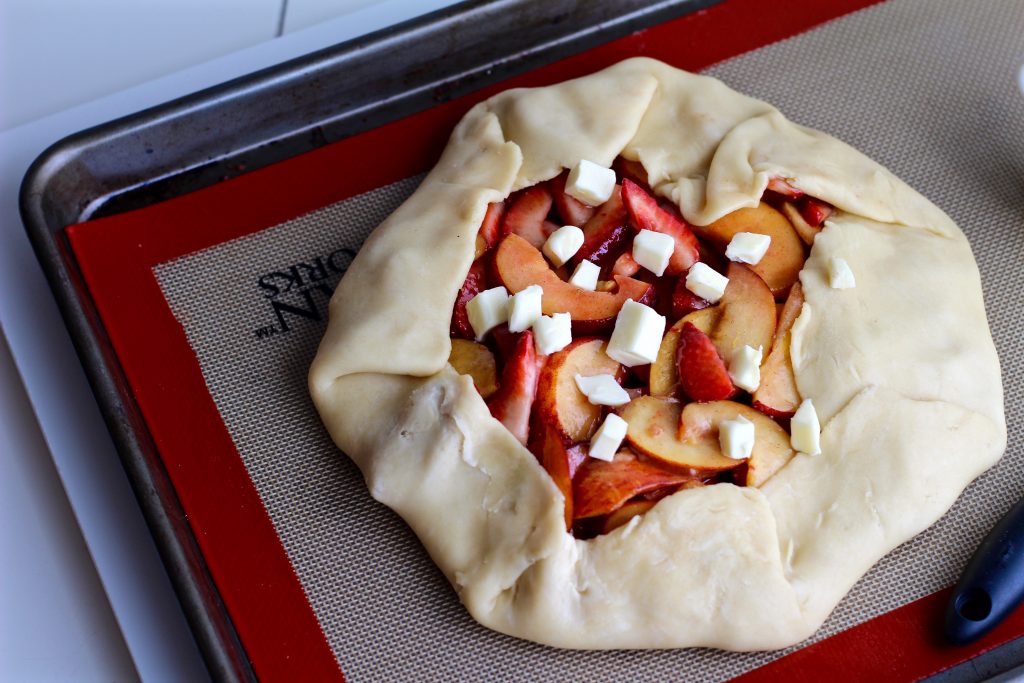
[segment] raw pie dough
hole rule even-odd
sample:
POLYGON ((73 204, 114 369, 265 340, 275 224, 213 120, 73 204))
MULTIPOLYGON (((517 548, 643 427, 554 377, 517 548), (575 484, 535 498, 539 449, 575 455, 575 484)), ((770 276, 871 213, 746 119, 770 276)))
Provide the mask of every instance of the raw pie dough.
POLYGON ((971 480, 997 461, 1006 444, 999 365, 984 311, 978 271, 965 236, 946 215, 875 162, 833 138, 789 122, 773 107, 730 90, 720 82, 646 59, 631 59, 589 76, 545 88, 508 90, 476 106, 461 120, 440 160, 415 193, 371 235, 331 299, 329 326, 309 374, 312 397, 333 439, 361 468, 372 496, 398 512, 413 529, 475 619, 491 629, 553 646, 572 648, 667 648, 703 646, 734 650, 779 649, 811 636, 856 581, 883 555, 937 521, 971 480), (821 456, 798 455, 760 489, 721 484, 676 492, 630 524, 592 540, 578 541, 565 531, 561 493, 535 458, 490 413, 470 380, 447 365, 452 305, 474 257, 475 235, 489 203, 554 176, 584 158, 608 166, 619 155, 642 162, 656 193, 677 203, 687 221, 703 226, 738 208, 756 206, 770 177, 781 177, 839 209, 818 236, 800 277, 807 301, 793 332, 792 356, 800 394, 813 399, 823 426, 821 456), (827 285, 826 265, 831 255, 844 257, 858 277, 855 289, 833 290, 827 285))

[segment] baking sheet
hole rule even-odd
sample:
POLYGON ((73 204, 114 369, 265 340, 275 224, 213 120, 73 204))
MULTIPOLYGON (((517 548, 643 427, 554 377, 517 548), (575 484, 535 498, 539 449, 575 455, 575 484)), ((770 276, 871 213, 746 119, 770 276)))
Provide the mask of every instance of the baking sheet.
MULTIPOLYGON (((586 669, 587 662, 600 662, 598 678, 637 677, 637 668, 671 678, 683 665, 718 677, 741 670, 746 657, 716 653, 558 653, 513 641, 512 651, 541 650, 528 661, 507 658, 491 639, 509 642, 468 622, 410 534, 391 516, 370 502, 351 466, 346 480, 343 461, 323 453, 322 431, 266 433, 291 427, 287 417, 298 418, 304 395, 298 381, 312 348, 292 331, 299 330, 316 343, 318 320, 292 314, 288 335, 266 331, 280 322, 252 278, 329 256, 340 248, 353 248, 386 208, 409 190, 408 184, 352 200, 304 219, 315 223, 288 224, 156 268, 158 279, 203 367, 205 380, 258 490, 286 484, 285 493, 259 490, 290 557, 332 648, 350 677, 387 678, 410 670, 439 675, 430 650, 452 639, 437 636, 437 621, 460 629, 457 653, 484 651, 492 656, 476 665, 501 677, 520 678, 523 670, 543 678, 586 669), (345 606, 341 597, 317 599, 317 579, 339 595, 338 584, 352 588, 352 575, 309 577, 310 556, 316 571, 335 570, 351 551, 319 552, 315 542, 303 551, 305 527, 327 534, 316 542, 336 542, 338 514, 383 525, 388 568, 401 563, 414 577, 385 574, 386 593, 397 576, 408 584, 386 614, 410 613, 399 625, 424 639, 408 645, 409 633, 345 627, 348 620, 357 620, 364 601, 345 606), (256 426, 240 436, 238 411, 223 402, 240 393, 259 394, 263 381, 276 389, 259 404, 283 407, 285 418, 243 407, 256 426), (260 477, 259 467, 289 467, 308 452, 319 458, 302 471, 326 478, 308 489, 292 469, 260 477), (241 366, 219 354, 226 349, 259 348, 264 352, 241 366), (330 212, 347 211, 347 219, 326 221, 329 227, 346 226, 349 233, 327 233, 322 244, 313 244, 330 212), (196 307, 214 284, 232 304, 227 308, 196 307), (394 657, 375 657, 381 642, 395 642, 394 657), (292 355, 282 358, 266 351, 281 340, 292 355), (331 500, 312 505, 307 496, 326 491, 331 500), (214 324, 220 341, 211 342, 202 325, 214 324), (280 238, 290 225, 300 238, 280 238), (376 670, 392 661, 406 668, 376 670), (262 320, 256 315, 253 300, 262 304, 262 320), (696 668, 680 658, 698 657, 696 668)), ((1007 20, 1005 3, 976 3, 968 16, 956 15, 953 6, 904 0, 861 12, 799 37, 718 66, 712 72, 745 92, 768 98, 794 119, 833 132, 881 161, 946 209, 972 237, 988 292, 1020 292, 1020 275, 1000 258, 1005 252, 1021 254, 1020 232, 1006 227, 1021 224, 1020 195, 1014 195, 1013 175, 1024 155, 1012 141, 993 139, 991 120, 1007 121, 1007 131, 1020 130, 1021 106, 994 78, 1006 70, 1023 27, 1007 20), (952 38, 981 44, 974 65, 943 62, 954 57, 944 40, 952 38), (949 73, 961 71, 969 86, 949 97, 949 73)), ((997 470, 982 478, 960 502, 981 498, 981 506, 960 511, 950 537, 930 538, 937 526, 884 560, 840 607, 832 621, 846 626, 883 609, 889 592, 896 593, 896 603, 951 583, 965 556, 1002 511, 1001 501, 1019 498, 1019 478, 997 470), (889 571, 867 603, 855 601, 857 592, 875 573, 889 571), (916 547, 909 558, 900 566, 898 556, 916 543, 916 547)), ((989 299, 999 351, 1005 355, 1021 322, 1015 309, 989 299)), ((1011 415, 1011 454, 1020 452, 1011 415)), ((1005 382, 1010 392, 1020 372, 1011 368, 1005 382)), ((294 306, 310 305, 301 298, 292 300, 294 306)), ((361 537, 352 546, 367 547, 361 537)))

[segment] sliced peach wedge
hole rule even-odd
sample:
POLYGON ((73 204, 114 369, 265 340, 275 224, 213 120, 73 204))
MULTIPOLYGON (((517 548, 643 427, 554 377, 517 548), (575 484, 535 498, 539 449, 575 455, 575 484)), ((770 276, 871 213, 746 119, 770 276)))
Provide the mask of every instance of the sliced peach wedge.
POLYGON ((530 433, 531 449, 563 495, 564 501, 564 514, 566 529, 571 529, 575 506, 573 486, 573 481, 581 464, 588 459, 585 445, 568 443, 555 425, 541 422, 534 423, 530 433))
POLYGON ((761 383, 753 395, 753 406, 762 412, 773 417, 791 417, 801 402, 790 355, 792 326, 801 312, 804 300, 801 285, 798 281, 792 288, 780 315, 778 324, 771 350, 761 367, 761 383))
MULTIPOLYGON (((678 440, 685 444, 700 444, 717 450, 719 425, 724 421, 743 417, 754 424, 755 438, 753 450, 747 462, 745 485, 759 487, 786 464, 794 456, 788 433, 772 419, 752 408, 732 401, 712 401, 714 402, 688 404, 681 412, 678 427, 678 440)), ((733 463, 743 462, 732 460, 733 463)))
POLYGON ((596 209, 596 213, 583 224, 584 242, 574 258, 574 264, 584 260, 590 261, 603 268, 609 267, 618 255, 625 249, 633 233, 628 224, 625 207, 622 200, 620 188, 616 186, 610 198, 596 209))
POLYGON ((551 180, 549 184, 557 212, 563 223, 582 227, 595 213, 595 208, 581 202, 564 192, 569 171, 565 171, 551 180))
POLYGON ((770 245, 762 260, 751 269, 762 278, 776 298, 783 298, 797 278, 805 259, 803 242, 786 217, 766 203, 761 202, 757 207, 738 209, 705 226, 692 226, 693 231, 723 251, 737 232, 748 232, 768 235, 771 239, 770 245))
POLYGON ((554 426, 567 442, 576 443, 590 439, 598 425, 603 407, 591 403, 579 389, 575 380, 576 375, 591 376, 605 374, 611 375, 620 381, 625 375, 625 368, 606 354, 607 343, 602 338, 577 338, 565 348, 551 355, 540 376, 534 409, 536 418, 554 426))
POLYGON ((683 484, 693 479, 692 475, 668 471, 644 462, 628 451, 620 451, 611 462, 588 458, 581 466, 573 481, 574 519, 584 519, 608 514, 620 508, 630 499, 638 494, 683 484))
POLYGON ((473 341, 462 339, 452 339, 450 356, 448 361, 459 374, 467 375, 471 377, 477 390, 485 400, 494 394, 498 390, 496 364, 494 354, 484 345, 473 341))
POLYGON ((715 328, 709 335, 722 357, 728 361, 736 349, 748 345, 755 349, 760 346, 766 353, 770 347, 775 334, 777 313, 773 294, 764 281, 747 266, 737 263, 730 263, 727 270, 728 284, 720 301, 721 316, 715 328))
POLYGON ((709 334, 717 323, 722 310, 716 306, 691 312, 679 320, 665 333, 655 362, 651 365, 649 383, 650 394, 654 396, 675 396, 678 387, 677 351, 680 331, 685 323, 691 323, 706 334, 709 334))
POLYGON ((501 231, 502 235, 514 234, 518 235, 540 249, 547 237, 544 224, 552 205, 553 199, 551 193, 545 185, 535 185, 520 192, 511 203, 504 216, 501 231))
POLYGON ((653 295, 653 288, 648 284, 631 278, 619 276, 615 277, 618 286, 616 292, 592 291, 586 290, 561 280, 551 268, 539 250, 517 235, 511 234, 503 239, 495 252, 495 267, 498 277, 511 294, 515 294, 533 284, 541 285, 543 292, 543 312, 547 315, 564 312, 570 313, 573 323, 573 334, 587 334, 609 329, 614 325, 615 318, 627 298, 646 303, 653 295))
MULTIPOLYGON (((628 422, 627 441, 634 450, 678 472, 695 476, 710 474, 738 467, 743 462, 728 458, 721 453, 718 442, 717 433, 705 435, 699 439, 680 439, 679 426, 684 407, 679 401, 666 397, 644 396, 630 402, 622 411, 622 417, 628 422)), ((705 404, 688 404, 694 406, 705 404)))

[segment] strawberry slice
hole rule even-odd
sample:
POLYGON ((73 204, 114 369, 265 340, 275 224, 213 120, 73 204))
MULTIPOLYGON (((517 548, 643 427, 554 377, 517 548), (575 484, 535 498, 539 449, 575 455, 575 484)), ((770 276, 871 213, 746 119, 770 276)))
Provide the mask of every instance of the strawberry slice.
POLYGON ((547 238, 544 234, 544 223, 552 207, 553 197, 545 184, 533 186, 524 190, 512 201, 504 218, 501 237, 514 233, 525 239, 539 249, 547 238))
POLYGON ((565 188, 568 172, 566 171, 550 181, 551 192, 557 212, 564 224, 569 225, 582 226, 595 214, 595 208, 587 205, 571 196, 565 193, 565 188))
POLYGON ((683 220, 661 207, 653 197, 632 181, 624 179, 622 185, 622 198, 632 223, 637 230, 646 229, 670 235, 675 241, 675 249, 665 273, 671 275, 679 274, 689 269, 699 259, 699 244, 697 239, 683 220))
POLYGON ((685 275, 680 275, 676 283, 672 296, 672 318, 677 320, 694 311, 703 309, 710 306, 710 302, 698 296, 686 288, 686 280, 685 275))
POLYGON ((505 214, 506 205, 504 201, 489 204, 478 234, 482 237, 485 242, 487 250, 499 242, 503 235, 501 232, 502 220, 505 214))
POLYGON ((724 362, 708 335, 691 323, 686 321, 680 332, 677 355, 679 386, 694 401, 710 401, 727 399, 736 392, 724 362))
POLYGON ((628 225, 626 210, 622 200, 620 190, 617 186, 610 198, 598 208, 594 216, 583 225, 584 242, 574 259, 576 263, 585 260, 593 262, 602 268, 610 266, 616 257, 627 245, 627 240, 631 237, 633 232, 628 225))
POLYGON ((766 191, 771 191, 790 199, 798 199, 804 195, 804 192, 790 184, 786 179, 779 177, 772 177, 767 184, 766 191))
POLYGON ((454 307, 450 330, 451 336, 466 339, 475 339, 475 334, 469 321, 466 305, 481 291, 486 289, 487 274, 488 268, 483 258, 474 261, 457 296, 454 307))
POLYGON ((536 354, 532 330, 527 330, 520 335, 513 354, 506 364, 502 372, 500 387, 487 403, 492 415, 501 422, 525 446, 528 439, 531 408, 536 396, 540 372, 548 357, 536 354))
POLYGON ((813 227, 821 227, 823 223, 834 211, 833 207, 827 203, 809 196, 805 196, 799 203, 797 207, 801 215, 807 223, 813 227))
POLYGON ((616 260, 612 268, 612 274, 627 277, 631 277, 637 273, 641 267, 632 256, 630 251, 622 253, 616 260))

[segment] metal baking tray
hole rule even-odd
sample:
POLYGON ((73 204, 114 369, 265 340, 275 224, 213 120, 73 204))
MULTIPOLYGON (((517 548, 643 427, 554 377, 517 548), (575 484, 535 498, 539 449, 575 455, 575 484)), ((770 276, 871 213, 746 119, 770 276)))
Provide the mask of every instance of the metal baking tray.
POLYGON ((21 186, 20 207, 27 232, 47 277, 134 490, 210 672, 217 680, 256 681, 253 669, 213 581, 63 233, 66 226, 147 206, 229 179, 378 126, 636 31, 715 4, 718 0, 619 0, 613 2, 500 0, 472 0, 67 137, 50 147, 31 166, 21 186))

